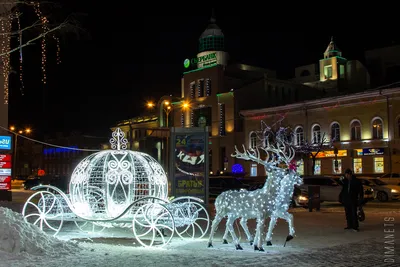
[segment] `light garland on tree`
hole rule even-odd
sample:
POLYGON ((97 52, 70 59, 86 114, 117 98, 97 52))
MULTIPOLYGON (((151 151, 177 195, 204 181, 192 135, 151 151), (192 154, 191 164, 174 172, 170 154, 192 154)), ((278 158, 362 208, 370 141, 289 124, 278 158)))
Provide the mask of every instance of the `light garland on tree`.
MULTIPOLYGON (((42 78, 43 85, 47 83, 47 74, 46 70, 47 56, 47 46, 45 37, 44 35, 41 41, 41 52, 42 56, 41 60, 42 78)), ((36 3, 34 6, 36 14, 41 22, 43 32, 45 32, 49 30, 47 17, 43 16, 43 15, 40 9, 40 3, 36 3)))
MULTIPOLYGON (((233 224, 236 219, 241 218, 240 223, 245 232, 247 237, 252 245, 253 239, 247 227, 247 220, 255 218, 257 222, 254 248, 255 250, 264 251, 262 244, 262 231, 266 217, 271 217, 266 240, 268 245, 272 245, 271 239, 273 230, 279 217, 288 221, 289 229, 289 234, 286 239, 286 241, 293 239, 294 234, 293 217, 288 211, 291 200, 293 194, 294 186, 302 184, 302 180, 296 171, 296 166, 293 160, 295 153, 294 145, 287 143, 286 132, 282 127, 274 137, 274 145, 267 141, 264 147, 258 147, 240 152, 235 146, 235 153, 231 156, 240 159, 253 161, 264 166, 268 176, 263 188, 252 191, 241 190, 239 191, 235 190, 225 191, 218 196, 215 201, 216 216, 213 222, 208 244, 208 247, 212 247, 213 237, 218 225, 223 218, 227 217, 225 233, 223 237, 225 244, 228 233, 230 233, 237 250, 243 250, 233 228, 233 224), (261 159, 260 149, 266 153, 266 160, 261 159), (276 166, 283 163, 288 168, 281 168, 276 166)), ((263 133, 274 134, 268 131, 272 128, 268 127, 263 133)))
POLYGON ((19 65, 19 70, 20 88, 21 94, 24 95, 24 91, 23 72, 23 55, 22 50, 23 38, 21 29, 20 18, 21 13, 17 12, 16 15, 17 19, 18 31, 19 31, 18 38, 18 42, 20 46, 19 65))
POLYGON ((9 34, 11 30, 11 19, 10 15, 6 15, 8 16, 1 17, 0 20, 1 26, 0 24, 2 36, 1 37, 1 52, 2 56, 1 56, 3 72, 2 72, 4 80, 3 86, 4 88, 4 97, 3 95, 4 104, 8 105, 9 103, 9 84, 10 62, 10 57, 8 53, 7 52, 9 51, 10 47, 10 34, 9 34))

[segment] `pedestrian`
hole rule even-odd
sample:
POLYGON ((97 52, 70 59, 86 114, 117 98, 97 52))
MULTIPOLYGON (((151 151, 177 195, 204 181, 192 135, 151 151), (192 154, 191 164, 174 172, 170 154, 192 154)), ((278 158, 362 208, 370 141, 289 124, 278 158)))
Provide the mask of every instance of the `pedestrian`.
POLYGON ((342 190, 340 194, 340 198, 344 206, 345 210, 347 225, 346 230, 350 229, 358 233, 359 229, 358 217, 357 215, 358 207, 363 201, 364 193, 363 186, 360 180, 356 178, 351 169, 346 169, 344 175, 344 179, 342 180, 343 184, 342 190))

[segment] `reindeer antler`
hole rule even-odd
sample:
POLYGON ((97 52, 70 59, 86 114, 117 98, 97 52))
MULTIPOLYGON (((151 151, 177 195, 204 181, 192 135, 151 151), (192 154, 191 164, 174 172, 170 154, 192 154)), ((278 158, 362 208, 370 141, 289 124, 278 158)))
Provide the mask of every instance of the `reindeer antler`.
POLYGON ((246 149, 244 145, 242 145, 243 147, 243 152, 240 152, 237 148, 237 146, 235 146, 235 153, 233 154, 231 154, 231 156, 239 159, 250 160, 266 167, 270 167, 274 162, 271 162, 270 160, 270 156, 268 152, 266 154, 266 159, 264 160, 261 159, 260 154, 258 147, 254 148, 250 148, 249 150, 246 149))
POLYGON ((269 143, 267 145, 263 150, 267 152, 269 151, 277 155, 278 157, 278 161, 282 160, 285 164, 289 166, 289 165, 295 156, 295 149, 294 147, 290 145, 288 146, 285 141, 280 138, 276 138, 276 145, 273 145, 269 143))

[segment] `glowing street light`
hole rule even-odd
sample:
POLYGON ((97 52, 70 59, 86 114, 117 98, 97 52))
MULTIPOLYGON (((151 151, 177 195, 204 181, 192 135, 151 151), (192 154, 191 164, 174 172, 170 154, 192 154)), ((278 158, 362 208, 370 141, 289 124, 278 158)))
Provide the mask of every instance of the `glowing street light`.
POLYGON ((148 102, 147 105, 148 108, 154 108, 155 106, 156 105, 152 102, 148 102))

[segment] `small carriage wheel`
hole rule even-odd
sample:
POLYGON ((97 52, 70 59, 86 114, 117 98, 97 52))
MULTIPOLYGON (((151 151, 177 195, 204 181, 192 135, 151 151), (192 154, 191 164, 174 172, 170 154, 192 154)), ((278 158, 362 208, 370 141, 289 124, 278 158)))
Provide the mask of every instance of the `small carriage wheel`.
POLYGON ((139 207, 135 212, 133 218, 132 226, 134 235, 136 240, 144 247, 153 247, 153 245, 157 245, 157 247, 163 247, 169 243, 172 238, 174 233, 175 227, 174 219, 172 214, 163 204, 155 203, 148 203, 139 207), (146 239, 149 242, 145 242, 146 239))
POLYGON ((173 212, 175 221, 175 229, 177 234, 182 238, 200 239, 204 237, 209 229, 210 223, 209 215, 205 207, 200 203, 192 199, 188 198, 189 199, 180 199, 179 202, 173 212))
POLYGON ((38 191, 33 194, 28 198, 23 207, 22 214, 24 218, 25 222, 31 223, 39 227, 42 231, 53 233, 54 237, 61 230, 63 223, 63 218, 64 214, 63 210, 62 201, 53 193, 49 191, 38 191))

